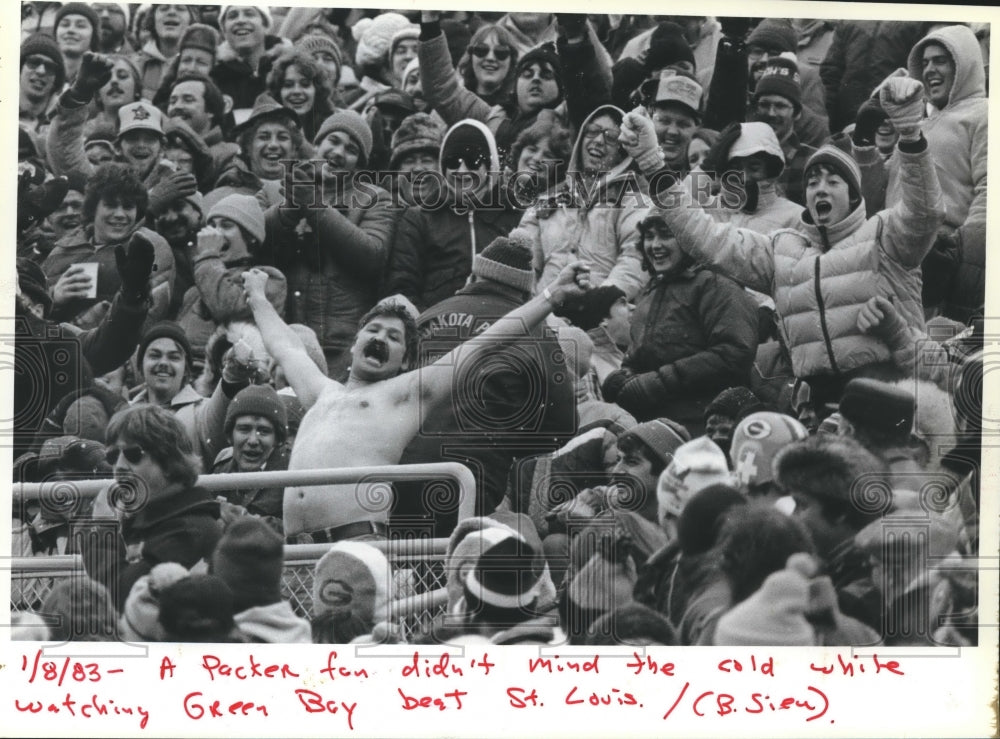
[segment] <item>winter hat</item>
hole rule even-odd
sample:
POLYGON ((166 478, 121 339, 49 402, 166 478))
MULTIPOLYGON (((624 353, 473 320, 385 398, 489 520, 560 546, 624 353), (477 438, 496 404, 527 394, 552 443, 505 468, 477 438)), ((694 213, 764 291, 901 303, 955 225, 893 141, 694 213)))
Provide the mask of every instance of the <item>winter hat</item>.
POLYGON ((392 36, 388 51, 388 56, 390 57, 399 43, 404 40, 415 40, 419 38, 420 32, 420 27, 414 24, 409 24, 396 31, 392 36))
POLYGON ((679 62, 686 62, 694 66, 696 65, 694 54, 684 35, 684 29, 679 25, 670 21, 663 21, 654 28, 650 36, 648 52, 645 59, 646 69, 652 73, 679 62))
POLYGON ((529 50, 517 61, 516 72, 518 77, 522 71, 535 63, 543 62, 549 64, 553 70, 561 99, 564 90, 563 69, 555 44, 551 40, 529 50))
POLYGON ((566 603, 567 617, 564 626, 568 634, 579 635, 586 631, 601 615, 633 601, 633 592, 637 577, 635 562, 627 553, 624 546, 614 547, 602 546, 569 581, 566 590, 566 603))
POLYGON ((368 543, 349 541, 342 541, 333 545, 316 564, 314 574, 313 597, 313 616, 317 617, 327 613, 351 615, 372 626, 389 618, 389 609, 392 574, 388 560, 382 551, 368 543))
POLYGON ((721 391, 709 404, 706 408, 704 415, 706 419, 714 415, 720 415, 739 420, 749 412, 752 412, 763 405, 759 398, 748 388, 744 386, 734 386, 721 391))
POLYGON ((684 506, 678 518, 677 527, 678 543, 683 554, 690 556, 705 553, 715 546, 724 516, 732 507, 745 505, 747 501, 736 489, 729 485, 720 483, 707 486, 693 495, 684 506))
POLYGON ((741 132, 739 137, 731 146, 727 156, 729 160, 748 157, 758 154, 763 154, 767 161, 767 173, 769 178, 777 178, 785 168, 785 158, 779 142, 773 129, 769 124, 762 122, 746 122, 740 124, 741 132))
POLYGON ((769 575, 759 590, 724 614, 718 621, 713 642, 714 646, 815 646, 817 637, 805 616, 809 603, 809 582, 798 570, 783 569, 769 575))
POLYGON ((15 641, 51 641, 48 625, 43 617, 31 611, 12 611, 10 618, 10 640, 15 641))
POLYGON ((697 492, 713 483, 725 483, 730 481, 730 474, 725 454, 720 447, 707 437, 702 436, 686 443, 677 448, 670 463, 660 476, 657 488, 657 495, 661 520, 666 515, 679 516, 688 500, 697 492))
POLYGON ((476 255, 473 260, 472 274, 482 279, 486 279, 509 286, 524 292, 530 292, 534 283, 534 274, 531 250, 522 242, 501 236, 493 240, 481 253, 476 255))
POLYGON ((664 616, 647 606, 634 602, 630 602, 608 612, 593 622, 588 630, 585 644, 591 646, 619 646, 624 643, 642 643, 651 642, 656 645, 669 646, 679 646, 678 638, 671 624, 664 616))
POLYGON ((67 409, 63 421, 63 433, 73 433, 83 439, 104 443, 106 428, 110 417, 103 404, 98 398, 90 395, 84 395, 74 401, 67 409))
POLYGON ((190 369, 192 354, 192 349, 184 329, 175 321, 164 320, 153 324, 143 334, 136 353, 137 363, 141 366, 144 356, 149 345, 158 338, 169 338, 175 341, 180 349, 184 352, 186 361, 190 369))
POLYGON ((532 519, 525 513, 518 513, 498 510, 488 515, 488 519, 495 520, 508 527, 524 540, 535 554, 534 568, 540 572, 538 595, 536 606, 539 610, 544 610, 556 601, 556 590, 544 552, 542 540, 532 519))
POLYGON ((537 554, 521 537, 516 535, 505 537, 485 550, 477 560, 475 567, 468 571, 465 578, 465 591, 480 602, 494 608, 510 610, 530 608, 536 604, 541 586, 541 571, 536 567, 537 554))
POLYGON ((602 321, 608 318, 611 307, 620 300, 625 299, 626 295, 622 289, 614 285, 604 285, 589 290, 578 298, 567 302, 560 310, 558 314, 585 331, 589 331, 599 326, 602 321))
POLYGON ((852 202, 861 198, 861 174, 859 166, 851 156, 836 146, 828 144, 821 147, 809 158, 803 171, 803 186, 811 168, 817 165, 824 165, 831 168, 844 178, 848 185, 849 191, 849 197, 852 202))
POLYGON ((100 38, 100 20, 96 12, 89 3, 77 2, 71 2, 63 5, 56 12, 53 28, 53 32, 58 28, 59 24, 64 17, 71 14, 84 16, 88 21, 92 28, 92 33, 90 41, 90 50, 97 52, 100 38))
POLYGON ((115 155, 114 141, 117 135, 115 128, 112 124, 104 122, 103 119, 93 119, 85 125, 85 130, 84 145, 85 151, 92 146, 99 145, 103 146, 111 153, 115 155))
POLYGON ((757 46, 771 52, 781 53, 786 52, 794 52, 797 47, 797 35, 791 24, 782 19, 766 18, 759 23, 750 34, 745 42, 747 47, 757 46))
POLYGON ((77 438, 64 447, 58 461, 58 470, 71 473, 111 473, 111 466, 106 463, 106 449, 103 443, 90 438, 77 438))
POLYGON ((393 38, 396 32, 411 25, 410 21, 403 15, 391 12, 377 14, 374 18, 362 18, 355 23, 352 28, 352 34, 357 44, 355 61, 359 69, 363 69, 369 66, 379 66, 387 62, 388 57, 393 38))
POLYGON ((226 218, 240 226, 259 242, 263 242, 266 235, 264 214, 257 199, 253 196, 236 193, 227 196, 214 204, 209 211, 206 218, 206 223, 216 216, 226 218))
POLYGON ((470 119, 464 119, 454 124, 446 133, 442 142, 440 158, 442 172, 448 169, 449 160, 455 157, 463 157, 468 165, 470 160, 485 160, 488 172, 495 172, 499 170, 499 160, 496 150, 495 141, 489 129, 481 122, 470 119))
POLYGON ((483 553, 493 545, 505 538, 519 536, 512 528, 490 517, 470 517, 460 521, 450 535, 446 550, 445 561, 446 584, 449 607, 454 606, 461 595, 468 569, 473 567, 483 553))
POLYGON ((177 562, 164 562, 154 566, 149 574, 142 576, 136 581, 128 595, 119 622, 120 633, 123 641, 130 642, 146 641, 151 642, 168 641, 167 633, 159 621, 162 591, 174 583, 189 576, 188 570, 177 562))
POLYGON ((439 119, 427 113, 414 113, 403 119, 399 127, 393 134, 391 146, 392 151, 388 169, 397 169, 400 162, 409 153, 419 151, 430 151, 437 158, 446 129, 439 119))
POLYGON ((872 513, 880 513, 865 499, 868 493, 875 492, 878 498, 886 498, 884 505, 887 510, 890 503, 889 496, 882 494, 885 464, 852 438, 823 434, 806 438, 788 445, 779 452, 773 463, 775 479, 780 487, 789 493, 801 493, 817 499, 828 499, 848 502, 856 500, 872 513))
POLYGON ((797 64, 793 61, 780 56, 768 61, 754 89, 754 101, 758 100, 762 95, 769 94, 777 95, 788 99, 794 106, 796 113, 800 112, 802 107, 801 80, 797 64))
POLYGON ((335 131, 344 131, 357 144, 362 151, 362 160, 359 165, 367 163, 373 149, 373 136, 370 126, 363 116, 354 110, 341 110, 334 113, 323 121, 318 132, 314 138, 314 143, 318 145, 327 135, 335 131))
POLYGON ((211 558, 210 572, 221 578, 231 589, 234 597, 233 612, 239 614, 251 607, 268 605, 281 602, 281 579, 283 567, 283 541, 270 526, 255 516, 244 516, 230 523, 224 532, 211 558))
POLYGON ((243 132, 264 121, 273 120, 301 129, 301 124, 295 111, 281 104, 264 91, 256 97, 249 116, 233 129, 232 136, 237 139, 243 132))
POLYGON ((839 405, 839 413, 853 425, 887 434, 898 435, 905 439, 909 436, 913 426, 915 400, 913 394, 895 385, 868 378, 856 378, 847 383, 839 405))
POLYGON ((251 415, 266 417, 273 424, 278 441, 280 442, 287 438, 287 416, 285 407, 274 388, 269 385, 249 385, 237 393, 228 406, 225 417, 224 432, 227 437, 231 435, 237 419, 242 416, 251 415))
POLYGON ((677 452, 687 444, 690 444, 690 436, 686 429, 682 426, 666 418, 660 418, 639 424, 627 431, 620 439, 626 436, 634 436, 640 441, 656 456, 661 460, 664 465, 669 465, 674 459, 677 452))
MULTIPOLYGON (((253 6, 261 14, 263 21, 264 28, 270 27, 272 23, 272 19, 269 7, 258 5, 253 6)), ((224 19, 228 10, 231 6, 220 6, 218 17, 219 26, 224 30, 224 19)))
MULTIPOLYGON (((343 54, 340 48, 333 39, 324 34, 308 33, 297 40, 294 44, 295 48, 302 51, 310 56, 318 52, 326 53, 333 57, 337 66, 338 70, 343 66, 343 54)), ((338 80, 332 80, 333 85, 336 86, 338 80)))
POLYGON ((150 130, 163 137, 162 112, 147 101, 139 101, 122 106, 118 112, 119 125, 118 136, 119 142, 126 133, 135 130, 150 130))
POLYGON ((190 48, 200 49, 210 53, 213 57, 217 54, 219 45, 219 35, 215 28, 205 24, 199 23, 192 23, 185 30, 179 44, 179 50, 190 48))
POLYGON ((160 598, 159 623, 166 633, 166 641, 203 643, 228 641, 234 626, 234 600, 232 591, 223 580, 213 575, 197 574, 178 580, 161 591, 160 598))
POLYGON ((56 70, 53 91, 57 92, 61 90, 65 83, 65 63, 60 49, 52 36, 44 33, 35 33, 25 39, 20 48, 20 62, 22 66, 26 58, 33 55, 39 55, 48 57, 56 64, 56 70))
POLYGON ((808 437, 808 431, 798 420, 781 413, 763 411, 750 414, 739 423, 733 433, 730 449, 730 457, 733 462, 736 481, 743 490, 769 483, 774 481, 773 461, 777 454, 789 444, 808 437))

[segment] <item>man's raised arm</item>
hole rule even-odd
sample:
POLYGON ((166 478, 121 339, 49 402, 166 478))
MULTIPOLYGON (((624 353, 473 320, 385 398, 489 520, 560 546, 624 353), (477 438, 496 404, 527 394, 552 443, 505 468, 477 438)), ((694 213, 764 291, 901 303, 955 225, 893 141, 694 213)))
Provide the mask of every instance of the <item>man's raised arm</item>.
POLYGON ((255 322, 261 333, 266 349, 273 359, 281 366, 288 381, 302 405, 307 409, 311 407, 327 385, 336 382, 325 375, 308 355, 302 341, 277 313, 267 298, 266 292, 267 274, 258 268, 243 273, 245 294, 255 322))

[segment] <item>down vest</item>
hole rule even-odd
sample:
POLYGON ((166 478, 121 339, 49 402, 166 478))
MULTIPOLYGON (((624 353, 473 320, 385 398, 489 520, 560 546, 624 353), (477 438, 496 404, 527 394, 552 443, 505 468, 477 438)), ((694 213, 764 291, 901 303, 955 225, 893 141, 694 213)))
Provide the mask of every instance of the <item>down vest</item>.
POLYGON ((944 214, 941 191, 934 165, 924 140, 896 152, 901 164, 901 200, 894 206, 866 220, 864 200, 843 220, 828 229, 815 226, 805 211, 797 228, 763 234, 715 222, 709 214, 692 205, 693 185, 690 178, 669 190, 677 206, 660 211, 684 250, 699 260, 712 264, 744 286, 769 294, 774 298, 781 332, 791 355, 795 376, 836 375, 890 360, 889 348, 881 341, 857 329, 857 315, 870 296, 881 295, 893 301, 912 326, 923 327, 920 263, 931 246, 944 214))

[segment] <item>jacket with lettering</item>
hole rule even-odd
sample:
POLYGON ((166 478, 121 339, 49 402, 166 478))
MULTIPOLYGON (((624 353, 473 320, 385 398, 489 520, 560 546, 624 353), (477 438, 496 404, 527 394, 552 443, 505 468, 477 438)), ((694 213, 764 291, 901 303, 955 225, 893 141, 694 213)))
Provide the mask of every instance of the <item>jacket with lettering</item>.
POLYGON ((816 227, 805 210, 798 227, 764 234, 719 223, 702 210, 691 206, 691 179, 668 191, 677 199, 677 206, 659 211, 687 253, 714 266, 745 286, 774 297, 781 335, 790 352, 794 374, 798 377, 838 374, 891 360, 886 343, 857 329, 857 320, 861 307, 872 296, 881 295, 892 300, 911 326, 923 327, 920 263, 930 248, 943 216, 942 199, 934 164, 924 140, 896 151, 901 163, 902 199, 894 206, 866 220, 864 200, 845 218, 828 228, 816 227))

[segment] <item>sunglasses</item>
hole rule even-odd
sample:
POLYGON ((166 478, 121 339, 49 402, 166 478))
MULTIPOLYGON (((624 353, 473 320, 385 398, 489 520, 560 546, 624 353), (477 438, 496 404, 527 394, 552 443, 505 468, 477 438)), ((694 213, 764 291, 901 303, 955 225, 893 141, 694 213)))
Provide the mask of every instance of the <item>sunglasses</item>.
POLYGON ((57 73, 58 68, 55 62, 45 57, 39 56, 29 56, 24 61, 24 65, 31 70, 40 70, 44 73, 53 75, 57 73))
MULTIPOLYGON (((485 44, 476 44, 468 47, 468 51, 474 56, 481 59, 486 58, 492 48, 485 44)), ((499 46, 497 47, 492 47, 493 52, 496 59, 501 62, 505 61, 513 54, 510 48, 499 46)))
POLYGON ((459 169, 463 161, 469 170, 476 170, 488 164, 488 159, 486 155, 479 151, 465 151, 450 155, 443 160, 443 165, 446 170, 452 170, 459 169))
POLYGON ((138 445, 130 445, 123 448, 115 446, 107 448, 105 458, 108 463, 113 466, 117 463, 119 457, 122 453, 126 460, 131 464, 139 464, 145 453, 142 447, 138 445))

